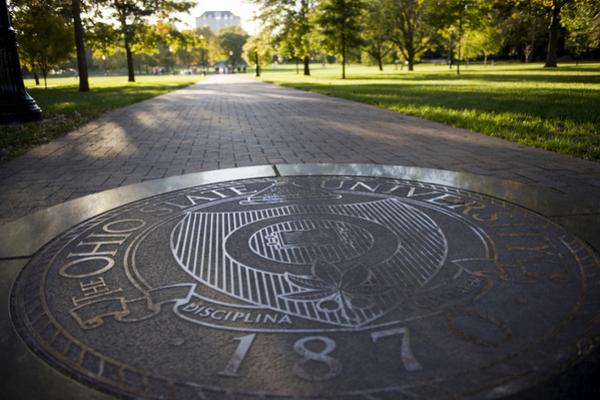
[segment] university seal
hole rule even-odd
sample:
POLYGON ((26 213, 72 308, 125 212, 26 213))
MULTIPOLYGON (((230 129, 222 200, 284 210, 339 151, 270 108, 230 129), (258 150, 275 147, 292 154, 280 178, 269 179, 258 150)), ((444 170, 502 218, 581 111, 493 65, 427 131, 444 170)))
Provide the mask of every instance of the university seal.
POLYGON ((598 329, 600 279, 598 258, 583 242, 543 217, 504 201, 456 188, 406 180, 346 176, 298 177, 242 180, 199 186, 151 197, 107 212, 73 227, 42 248, 22 272, 13 289, 12 314, 16 327, 29 346, 54 366, 76 378, 115 395, 134 398, 255 398, 294 399, 317 398, 372 399, 472 397, 521 378, 535 370, 553 371, 585 348, 598 329))

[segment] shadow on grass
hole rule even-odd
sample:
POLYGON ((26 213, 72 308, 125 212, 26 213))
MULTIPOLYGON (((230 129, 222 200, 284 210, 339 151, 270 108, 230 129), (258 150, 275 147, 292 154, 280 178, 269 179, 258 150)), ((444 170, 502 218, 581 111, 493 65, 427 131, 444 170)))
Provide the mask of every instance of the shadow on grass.
POLYGON ((188 86, 194 82, 173 82, 152 84, 142 83, 129 85, 92 88, 92 92, 84 93, 78 91, 77 86, 73 85, 49 88, 30 88, 29 91, 43 111, 43 119, 40 123, 0 126, 0 162, 19 156, 31 148, 48 142, 111 110, 122 107, 166 93, 170 91, 188 86))
MULTIPOLYGON (((596 74, 565 73, 555 74, 547 73, 543 74, 539 73, 531 73, 531 70, 526 70, 521 73, 514 72, 506 73, 499 71, 491 71, 487 73, 471 72, 467 70, 461 69, 461 75, 457 75, 455 71, 448 71, 445 73, 421 73, 417 74, 405 73, 393 73, 384 71, 377 74, 361 75, 360 73, 354 75, 350 74, 345 80, 350 81, 392 80, 405 81, 446 81, 450 80, 463 81, 472 81, 476 80, 498 82, 525 82, 564 83, 572 84, 575 83, 600 83, 600 74, 595 69, 596 74)), ((578 69, 577 72, 582 71, 578 69)))
POLYGON ((152 84, 152 85, 104 87, 102 88, 93 88, 91 92, 85 93, 79 92, 75 86, 52 88, 51 89, 35 88, 29 90, 30 93, 36 100, 45 113, 64 112, 77 112, 81 114, 87 114, 98 115, 109 110, 127 105, 167 92, 167 91, 186 86, 186 84, 152 84))
POLYGON ((510 89, 491 91, 471 86, 450 86, 420 85, 403 83, 399 84, 360 84, 326 85, 317 83, 305 82, 291 83, 283 82, 282 85, 321 93, 366 100, 371 104, 388 105, 409 104, 445 107, 459 110, 468 109, 492 112, 526 113, 532 115, 547 118, 562 118, 575 121, 600 123, 600 114, 589 108, 590 104, 600 104, 600 91, 585 91, 584 95, 580 92, 567 89, 550 89, 546 88, 521 90, 510 89))
MULTIPOLYGON (((484 87, 461 85, 442 86, 413 84, 405 81, 397 84, 378 84, 374 83, 329 85, 310 82, 283 82, 282 85, 368 103, 392 110, 407 113, 479 132, 512 140, 524 144, 596 160, 600 160, 600 113, 590 105, 600 104, 600 91, 571 90, 567 88, 554 88, 524 89, 512 88, 488 90, 484 87)), ((490 81, 490 76, 486 75, 485 79, 490 81)))

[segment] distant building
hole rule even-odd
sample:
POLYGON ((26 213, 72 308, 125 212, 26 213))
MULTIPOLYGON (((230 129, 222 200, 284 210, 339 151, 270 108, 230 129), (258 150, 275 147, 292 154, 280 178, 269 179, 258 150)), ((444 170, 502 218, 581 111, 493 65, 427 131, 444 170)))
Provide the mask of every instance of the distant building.
POLYGON ((241 26, 241 18, 237 16, 230 11, 205 11, 201 16, 196 18, 196 27, 199 28, 206 26, 210 27, 214 32, 218 32, 222 28, 230 26, 241 26))

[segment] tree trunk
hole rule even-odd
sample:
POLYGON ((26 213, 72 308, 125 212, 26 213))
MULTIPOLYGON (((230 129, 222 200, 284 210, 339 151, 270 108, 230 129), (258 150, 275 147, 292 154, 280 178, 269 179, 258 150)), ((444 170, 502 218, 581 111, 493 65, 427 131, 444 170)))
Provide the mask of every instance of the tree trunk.
POLYGON ((561 5, 559 5, 557 1, 554 1, 554 6, 552 10, 552 14, 551 21, 549 29, 549 39, 547 55, 546 62, 544 68, 553 68, 557 67, 557 59, 558 39, 560 24, 560 17, 561 5))
POLYGON ((456 71, 457 71, 457 75, 460 75, 461 56, 461 43, 459 40, 457 51, 457 57, 456 64, 457 68, 456 71))
POLYGON ((127 59, 128 79, 129 82, 135 82, 135 75, 133 61, 133 55, 131 51, 129 42, 127 36, 127 34, 125 34, 125 47, 127 59))
POLYGON ((310 60, 309 56, 305 56, 303 60, 304 66, 304 75, 306 76, 310 76, 310 60))
POLYGON ((342 35, 342 79, 346 79, 346 40, 344 35, 342 35))
POLYGON ((527 63, 532 60, 532 56, 535 48, 535 39, 536 37, 535 24, 532 24, 532 28, 530 32, 529 31, 529 36, 531 40, 530 44, 526 46, 527 51, 526 54, 526 60, 525 62, 527 63))
POLYGON ((413 50, 411 49, 409 49, 407 56, 408 56, 406 61, 408 62, 408 70, 410 71, 414 71, 414 66, 415 54, 413 50))
POLYGON ((46 68, 42 68, 42 74, 43 76, 45 89, 47 89, 47 70, 46 68))
POLYGON ((461 51, 462 49, 463 29, 463 23, 462 18, 459 18, 458 23, 458 28, 457 59, 457 75, 460 75, 460 67, 462 59, 461 51))
POLYGON ((33 70, 33 75, 35 82, 36 86, 39 86, 40 84, 39 76, 38 75, 36 70, 34 68, 33 70))
POLYGON ((449 42, 449 46, 448 61, 449 69, 452 69, 452 67, 454 63, 454 43, 452 34, 450 34, 449 42))
POLYGON ((80 0, 72 0, 72 9, 74 24, 74 34, 77 53, 77 60, 79 79, 79 92, 89 92, 88 69, 84 43, 84 33, 81 18, 81 7, 80 0))
POLYGON ((310 48, 307 39, 310 35, 311 27, 311 23, 309 20, 309 11, 311 4, 311 0, 302 0, 300 3, 300 8, 298 16, 299 31, 301 35, 300 42, 301 40, 301 50, 306 53, 303 58, 303 65, 304 69, 303 74, 305 76, 310 76, 310 48))
POLYGON ((258 53, 255 54, 256 72, 256 77, 260 77, 260 73, 259 58, 258 53))
POLYGON ((377 58, 378 63, 379 71, 383 71, 383 66, 382 57, 380 53, 377 58))

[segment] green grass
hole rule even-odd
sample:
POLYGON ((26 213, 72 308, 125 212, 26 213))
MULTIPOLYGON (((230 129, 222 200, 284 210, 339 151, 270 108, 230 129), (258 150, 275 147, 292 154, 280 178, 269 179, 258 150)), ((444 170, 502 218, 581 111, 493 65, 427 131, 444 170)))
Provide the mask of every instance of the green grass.
POLYGON ((294 66, 280 66, 265 70, 261 79, 286 86, 354 100, 495 136, 523 144, 594 160, 600 160, 600 63, 579 65, 565 64, 554 70, 543 69, 541 64, 517 64, 473 65, 461 69, 462 74, 457 76, 455 70, 449 70, 447 66, 417 65, 414 72, 397 70, 387 65, 382 73, 374 67, 352 66, 348 67, 348 79, 341 81, 341 67, 313 65, 311 77, 296 74, 294 66))
POLYGON ((19 156, 34 146, 45 143, 74 129, 108 111, 150 98, 197 82, 201 78, 196 76, 136 76, 136 83, 127 83, 127 76, 113 76, 109 77, 90 77, 91 93, 82 93, 78 91, 78 81, 73 77, 48 79, 48 89, 43 89, 43 81, 41 86, 36 87, 33 80, 25 80, 26 87, 43 111, 44 118, 42 122, 19 125, 8 125, 0 126, 0 162, 19 156))

